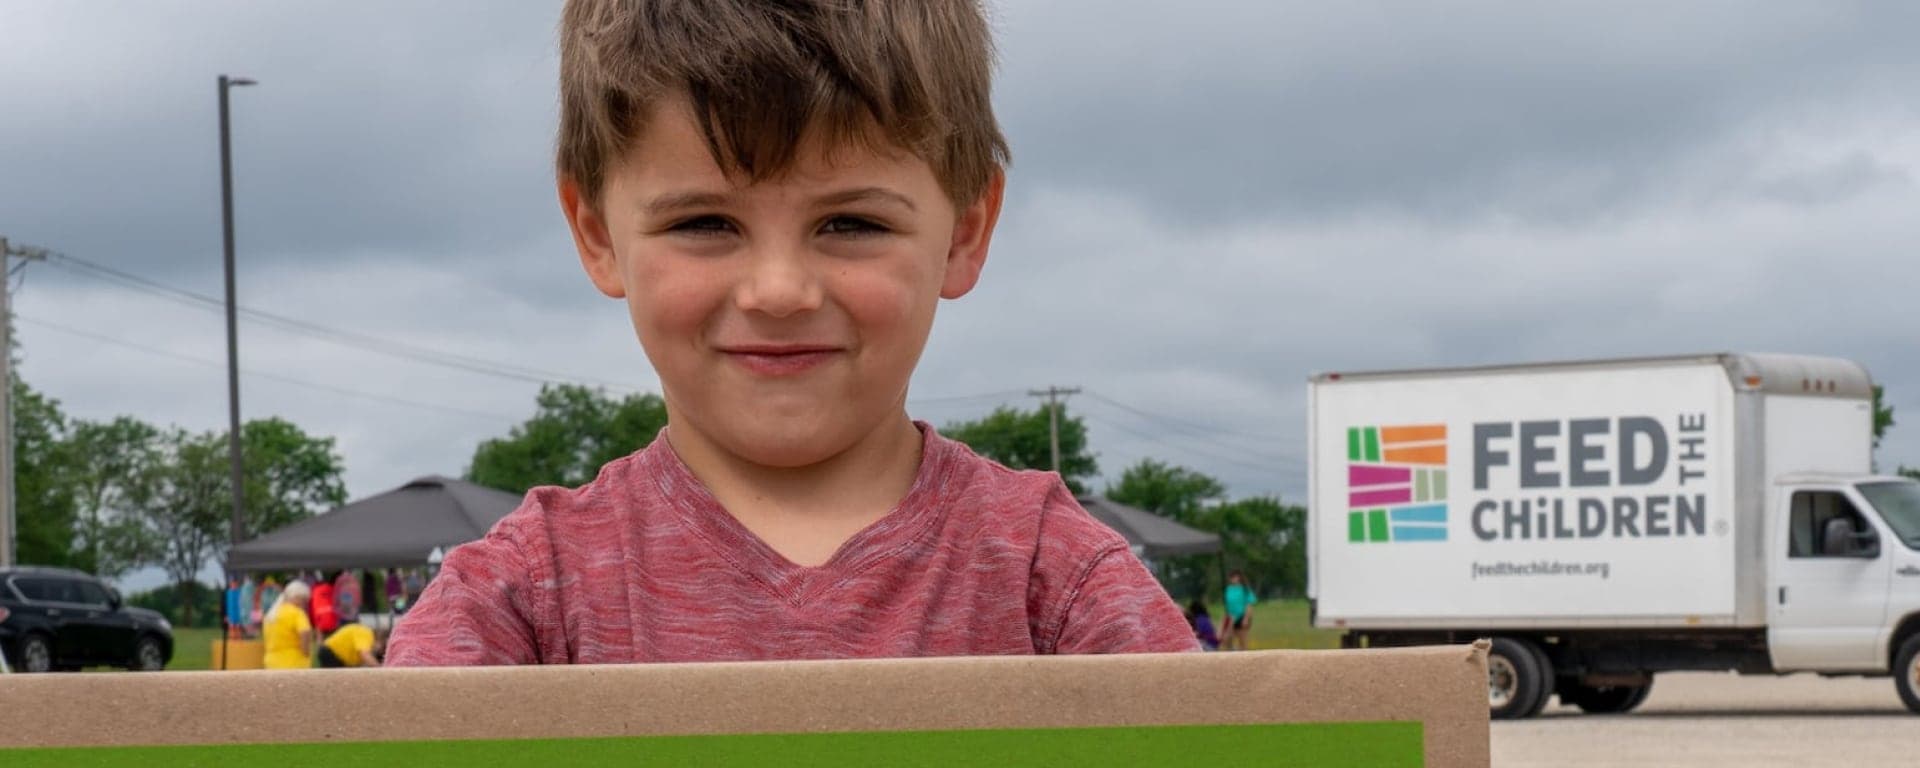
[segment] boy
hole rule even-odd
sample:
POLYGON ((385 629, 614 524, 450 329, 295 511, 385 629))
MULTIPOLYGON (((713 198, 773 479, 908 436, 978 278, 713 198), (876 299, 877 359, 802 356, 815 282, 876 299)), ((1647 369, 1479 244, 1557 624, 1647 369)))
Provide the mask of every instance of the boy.
POLYGON ((938 302, 968 294, 982 269, 1002 201, 1006 147, 990 109, 990 36, 974 0, 794 1, 570 0, 563 13, 558 189, 586 274, 602 293, 625 301, 641 345, 660 377, 670 422, 651 446, 609 464, 581 489, 537 488, 483 539, 456 549, 393 636, 388 665, 595 663, 1194 650, 1184 616, 1118 537, 1083 511, 1055 474, 1006 470, 908 418, 903 405, 938 302))

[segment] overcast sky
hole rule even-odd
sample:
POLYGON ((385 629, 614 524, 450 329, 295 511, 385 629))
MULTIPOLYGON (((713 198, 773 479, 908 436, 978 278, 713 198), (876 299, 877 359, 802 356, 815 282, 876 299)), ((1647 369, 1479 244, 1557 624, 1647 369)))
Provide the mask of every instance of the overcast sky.
MULTIPOLYGON (((994 7, 1002 59, 995 100, 1015 154, 1007 209, 980 289, 943 307, 913 389, 914 415, 937 423, 980 415, 1002 402, 1029 407, 1028 387, 1084 386, 1073 400, 1108 476, 1145 456, 1218 475, 1235 495, 1270 493, 1303 502, 1305 382, 1309 372, 1733 350, 1836 354, 1867 364, 1903 417, 1879 454, 1883 466, 1920 463, 1920 45, 1920 3, 1450 3, 1005 0, 994 7)), ((551 191, 558 3, 0 3, 0 234, 211 297, 221 291, 216 75, 229 72, 261 81, 232 95, 240 303, 316 325, 518 366, 545 376, 655 389, 622 306, 595 293, 581 273, 551 191)), ((423 474, 464 472, 475 445, 530 415, 537 384, 385 355, 253 323, 241 326, 244 417, 281 416, 338 441, 352 496, 376 493, 423 474)), ((82 419, 123 414, 204 431, 226 427, 223 316, 45 264, 34 264, 15 298, 26 379, 82 419)))

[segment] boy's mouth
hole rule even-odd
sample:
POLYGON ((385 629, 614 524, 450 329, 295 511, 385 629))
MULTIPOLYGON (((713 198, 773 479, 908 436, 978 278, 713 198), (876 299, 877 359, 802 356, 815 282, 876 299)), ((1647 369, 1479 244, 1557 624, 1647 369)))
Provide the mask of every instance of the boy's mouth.
POLYGON ((727 358, 754 374, 764 376, 787 376, 800 374, 819 366, 845 350, 841 347, 808 344, 784 345, 751 344, 724 346, 718 348, 727 358))

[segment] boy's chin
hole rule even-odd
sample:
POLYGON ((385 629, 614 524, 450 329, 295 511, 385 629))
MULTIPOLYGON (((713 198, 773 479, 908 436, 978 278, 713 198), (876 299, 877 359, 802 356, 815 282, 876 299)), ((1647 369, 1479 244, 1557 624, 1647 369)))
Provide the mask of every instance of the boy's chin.
POLYGON ((851 428, 843 421, 837 424, 816 419, 756 419, 746 418, 725 427, 725 436, 715 435, 720 446, 740 460, 763 467, 782 469, 798 469, 817 465, 842 455, 860 443, 871 430, 851 428))

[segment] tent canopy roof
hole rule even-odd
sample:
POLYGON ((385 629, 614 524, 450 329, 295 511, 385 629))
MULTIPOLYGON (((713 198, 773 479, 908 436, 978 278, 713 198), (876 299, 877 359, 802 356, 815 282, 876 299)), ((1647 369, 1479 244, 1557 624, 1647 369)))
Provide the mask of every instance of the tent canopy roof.
POLYGON ((230 571, 247 572, 312 569, 361 569, 423 566, 432 551, 479 539, 499 520, 520 505, 521 496, 438 475, 419 478, 391 491, 365 498, 237 545, 229 551, 227 566, 230 571))
POLYGON ((1094 517, 1118 532, 1133 546, 1140 549, 1143 556, 1150 558, 1214 553, 1220 550, 1220 539, 1217 534, 1201 531, 1144 510, 1116 502, 1103 496, 1079 496, 1079 501, 1094 517))

